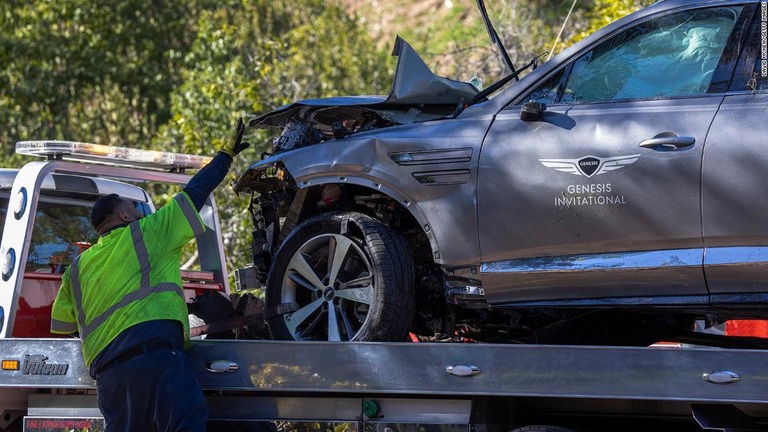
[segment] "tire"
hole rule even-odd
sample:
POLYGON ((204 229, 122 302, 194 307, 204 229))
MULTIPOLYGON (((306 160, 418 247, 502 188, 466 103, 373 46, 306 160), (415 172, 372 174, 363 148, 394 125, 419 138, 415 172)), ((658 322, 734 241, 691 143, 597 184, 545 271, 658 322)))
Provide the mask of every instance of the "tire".
POLYGON ((414 314, 413 262, 408 245, 400 234, 372 218, 360 213, 345 212, 320 214, 300 223, 279 248, 268 276, 265 301, 270 333, 273 339, 288 340, 368 341, 401 341, 406 339, 414 314))

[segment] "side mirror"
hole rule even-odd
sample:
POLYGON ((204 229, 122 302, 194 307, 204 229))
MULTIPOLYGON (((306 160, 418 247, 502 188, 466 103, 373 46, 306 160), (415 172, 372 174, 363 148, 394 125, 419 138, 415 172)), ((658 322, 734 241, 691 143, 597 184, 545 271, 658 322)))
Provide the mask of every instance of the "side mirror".
POLYGON ((540 119, 546 110, 546 104, 541 102, 531 101, 524 103, 521 109, 520 117, 522 121, 530 122, 535 121, 540 119))

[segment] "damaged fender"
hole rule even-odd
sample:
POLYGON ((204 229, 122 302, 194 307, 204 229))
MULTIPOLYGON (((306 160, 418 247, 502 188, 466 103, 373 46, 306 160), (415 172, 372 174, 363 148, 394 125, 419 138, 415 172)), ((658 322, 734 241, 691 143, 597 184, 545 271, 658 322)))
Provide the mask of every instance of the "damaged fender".
POLYGON ((429 240, 435 263, 456 266, 475 265, 479 250, 477 230, 476 195, 477 168, 480 145, 492 118, 453 119, 394 127, 372 133, 363 133, 342 139, 333 140, 280 153, 253 164, 239 177, 234 186, 236 192, 254 192, 262 194, 282 190, 290 179, 298 189, 329 184, 346 184, 362 186, 394 199, 413 216, 429 240), (427 224, 425 213, 440 215, 427 224))

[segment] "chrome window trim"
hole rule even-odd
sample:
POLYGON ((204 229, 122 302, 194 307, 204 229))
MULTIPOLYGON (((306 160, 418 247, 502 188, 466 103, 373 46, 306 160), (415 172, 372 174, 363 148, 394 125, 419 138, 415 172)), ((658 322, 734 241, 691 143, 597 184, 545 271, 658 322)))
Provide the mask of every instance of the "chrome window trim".
POLYGON ((736 247, 711 247, 705 249, 704 266, 733 266, 757 264, 764 264, 768 265, 768 246, 740 246, 736 247))
POLYGON ((702 267, 704 250, 700 248, 683 249, 648 251, 636 251, 615 253, 585 254, 539 257, 523 258, 486 263, 482 263, 480 271, 484 273, 530 273, 553 272, 573 272, 619 270, 652 268, 689 267, 702 267))
POLYGON ((704 249, 690 249, 624 252, 620 253, 590 254, 582 254, 523 258, 483 263, 480 269, 481 273, 530 273, 553 272, 574 272, 655 268, 710 266, 738 266, 760 264, 768 265, 768 245, 757 246, 711 247, 704 249))

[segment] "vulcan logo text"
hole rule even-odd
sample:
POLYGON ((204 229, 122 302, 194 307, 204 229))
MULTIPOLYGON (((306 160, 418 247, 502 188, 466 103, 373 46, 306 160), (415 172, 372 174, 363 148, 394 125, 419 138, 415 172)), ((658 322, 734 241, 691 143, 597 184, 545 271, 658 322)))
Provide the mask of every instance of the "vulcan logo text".
POLYGON ((27 355, 24 361, 22 374, 27 375, 66 375, 69 364, 54 364, 46 363, 47 356, 37 354, 35 355, 27 355))

